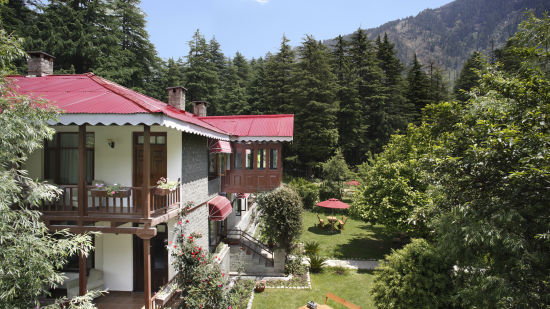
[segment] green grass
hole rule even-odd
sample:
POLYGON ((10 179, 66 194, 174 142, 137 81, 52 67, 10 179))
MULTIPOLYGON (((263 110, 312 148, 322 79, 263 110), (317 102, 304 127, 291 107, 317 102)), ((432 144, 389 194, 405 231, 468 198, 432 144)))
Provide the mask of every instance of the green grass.
MULTIPOLYGON (((394 244, 392 240, 392 235, 386 234, 383 226, 379 225, 374 225, 349 218, 345 225, 344 230, 330 231, 318 227, 317 212, 309 211, 304 211, 303 216, 303 223, 302 234, 299 242, 316 241, 320 242, 320 255, 331 258, 342 259, 382 259, 385 254, 391 253, 391 249, 401 247, 401 244, 394 244)), ((320 217, 326 222, 326 216, 331 214, 330 210, 325 213, 316 209, 320 217)), ((331 213, 340 220, 344 212, 335 210, 331 213)))
MULTIPOLYGON (((296 308, 306 305, 307 302, 312 300, 318 303, 324 303, 326 292, 330 292, 364 308, 375 308, 370 293, 373 277, 372 271, 350 271, 343 275, 336 274, 331 270, 326 270, 322 273, 318 274, 311 274, 312 290, 282 289, 266 289, 264 292, 255 294, 254 302, 252 308, 258 309, 262 308, 296 308)), ((335 309, 344 309, 345 307, 329 299, 327 304, 335 309)))

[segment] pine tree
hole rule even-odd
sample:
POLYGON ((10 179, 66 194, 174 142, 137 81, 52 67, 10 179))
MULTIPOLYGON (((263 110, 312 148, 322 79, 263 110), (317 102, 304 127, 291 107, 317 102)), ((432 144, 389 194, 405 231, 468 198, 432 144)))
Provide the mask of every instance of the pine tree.
POLYGON ((217 87, 219 80, 215 64, 211 60, 211 56, 209 46, 201 32, 197 29, 192 39, 189 43, 190 49, 187 58, 184 76, 185 81, 184 85, 188 90, 187 95, 188 101, 195 101, 202 100, 208 101, 208 113, 211 115, 217 115, 220 109, 217 103, 217 87))
POLYGON ((430 102, 429 92, 430 86, 430 82, 427 74, 423 71, 422 66, 419 62, 415 53, 412 64, 407 74, 407 91, 406 96, 408 100, 414 107, 414 117, 416 122, 418 122, 420 118, 421 110, 424 106, 430 102))
POLYGON ((288 43, 290 41, 284 36, 283 36, 279 51, 276 55, 266 57, 266 81, 265 85, 266 97, 266 105, 267 109, 264 113, 294 113, 294 106, 292 106, 291 89, 293 88, 292 81, 292 73, 295 55, 288 43))
POLYGON ((246 77, 244 73, 248 71, 248 64, 242 55, 238 51, 236 56, 233 60, 229 59, 226 62, 223 76, 224 84, 221 101, 225 114, 248 114, 250 110, 250 107, 248 103, 248 96, 246 87, 247 83, 247 79, 242 79, 242 77, 246 77))
POLYGON ((252 59, 250 63, 250 81, 247 87, 248 97, 249 95, 250 113, 253 114, 263 114, 269 109, 266 107, 265 86, 266 81, 265 68, 265 61, 261 57, 257 59, 252 59))
POLYGON ((448 85, 444 78, 444 74, 442 70, 432 61, 431 61, 428 68, 429 72, 429 85, 430 83, 429 92, 430 103, 438 103, 447 100, 449 96, 448 85))
POLYGON ((480 77, 477 71, 479 71, 483 69, 486 62, 483 58, 483 56, 479 51, 475 51, 471 56, 465 63, 460 73, 458 78, 455 82, 455 85, 453 90, 455 98, 460 101, 464 102, 469 99, 468 92, 474 87, 479 84, 480 77))
POLYGON ((336 147, 338 139, 338 133, 336 119, 337 108, 335 101, 336 78, 332 72, 330 65, 330 55, 326 47, 320 42, 316 41, 313 37, 308 35, 299 48, 299 59, 296 69, 296 85, 292 93, 293 100, 296 106, 295 141, 293 148, 300 158, 302 165, 307 168, 307 174, 311 175, 313 168, 321 162, 326 161, 333 153, 336 147))

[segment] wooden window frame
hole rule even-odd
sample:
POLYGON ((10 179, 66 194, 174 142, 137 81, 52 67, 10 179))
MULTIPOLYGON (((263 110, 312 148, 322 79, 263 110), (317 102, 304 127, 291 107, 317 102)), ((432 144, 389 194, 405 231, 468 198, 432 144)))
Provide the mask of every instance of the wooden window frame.
MULTIPOLYGON (((52 168, 53 170, 53 180, 55 184, 62 185, 76 185, 79 183, 61 183, 60 176, 60 171, 61 163, 60 156, 61 150, 65 150, 70 149, 78 150, 78 145, 75 147, 61 147, 61 136, 64 135, 73 134, 78 136, 79 132, 56 132, 54 137, 55 145, 51 146, 49 144, 50 141, 46 140, 44 142, 44 179, 52 179, 45 176, 52 174, 52 168), (54 167, 51 166, 48 159, 52 154, 52 150, 54 154, 54 167)), ((90 177, 91 181, 86 184, 91 184, 94 178, 95 170, 95 132, 86 132, 86 136, 91 135, 94 137, 94 147, 86 147, 87 155, 92 157, 91 164, 91 175, 86 175, 90 177)))

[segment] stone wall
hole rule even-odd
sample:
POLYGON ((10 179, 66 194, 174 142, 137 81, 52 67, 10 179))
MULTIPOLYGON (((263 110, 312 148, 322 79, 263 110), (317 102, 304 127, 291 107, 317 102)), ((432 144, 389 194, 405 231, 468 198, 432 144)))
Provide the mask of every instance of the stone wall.
POLYGON ((182 179, 183 191, 182 202, 194 201, 195 205, 199 205, 209 200, 208 189, 208 156, 207 139, 204 137, 184 133, 182 136, 182 179))
POLYGON ((186 238, 193 232, 202 234, 201 238, 195 240, 196 244, 201 247, 205 250, 209 250, 208 241, 208 229, 209 221, 208 219, 209 215, 208 210, 208 206, 205 204, 199 207, 198 207, 192 211, 182 218, 182 223, 184 226, 183 230, 186 238))

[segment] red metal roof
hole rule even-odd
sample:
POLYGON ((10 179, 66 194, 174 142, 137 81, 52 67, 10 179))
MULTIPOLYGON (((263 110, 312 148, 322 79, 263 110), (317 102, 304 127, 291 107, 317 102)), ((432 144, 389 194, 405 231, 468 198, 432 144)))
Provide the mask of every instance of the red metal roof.
POLYGON ((294 115, 290 114, 280 114, 278 115, 244 115, 222 116, 212 116, 200 117, 200 119, 232 135, 239 136, 262 136, 293 137, 294 115))
POLYGON ((217 196, 208 202, 209 208, 209 219, 213 221, 221 221, 225 219, 232 212, 232 208, 231 203, 226 197, 222 196, 217 196))
POLYGON ((85 74, 65 75, 51 75, 40 77, 8 76, 15 84, 19 93, 47 99, 61 109, 64 113, 87 114, 126 114, 149 113, 161 113, 173 118, 217 132, 227 134, 222 130, 201 120, 191 113, 179 110, 167 104, 97 76, 92 73, 85 74))
POLYGON ((227 141, 222 141, 220 140, 216 141, 214 140, 209 143, 209 153, 232 153, 232 151, 231 144, 227 141))

